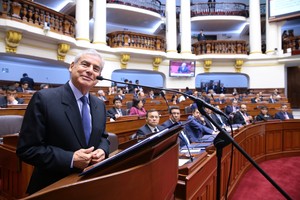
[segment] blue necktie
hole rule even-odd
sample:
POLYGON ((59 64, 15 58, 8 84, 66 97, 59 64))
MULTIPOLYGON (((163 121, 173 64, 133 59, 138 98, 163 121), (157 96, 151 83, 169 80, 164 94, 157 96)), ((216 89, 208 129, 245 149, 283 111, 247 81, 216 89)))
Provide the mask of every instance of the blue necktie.
POLYGON ((87 145, 88 144, 90 136, 91 130, 91 122, 88 106, 88 100, 86 96, 82 96, 80 99, 82 102, 83 103, 82 108, 82 122, 85 135, 86 141, 87 145))

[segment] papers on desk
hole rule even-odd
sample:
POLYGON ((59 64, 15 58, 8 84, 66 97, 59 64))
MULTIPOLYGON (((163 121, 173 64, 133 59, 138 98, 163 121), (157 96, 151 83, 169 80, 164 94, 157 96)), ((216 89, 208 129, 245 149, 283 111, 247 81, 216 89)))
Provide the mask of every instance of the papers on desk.
POLYGON ((181 166, 185 164, 191 160, 187 158, 183 158, 185 159, 179 159, 179 166, 181 166))

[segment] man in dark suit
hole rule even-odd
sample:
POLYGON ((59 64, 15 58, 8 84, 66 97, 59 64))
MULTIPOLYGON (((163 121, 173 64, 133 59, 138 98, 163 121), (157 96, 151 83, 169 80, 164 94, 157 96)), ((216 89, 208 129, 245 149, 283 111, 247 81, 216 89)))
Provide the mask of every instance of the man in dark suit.
POLYGON ((287 112, 288 108, 286 104, 282 104, 281 107, 281 111, 280 111, 276 113, 274 118, 276 119, 285 120, 290 119, 294 119, 294 117, 291 113, 287 112))
POLYGON ((123 116, 127 115, 126 110, 122 109, 122 99, 118 97, 115 97, 113 100, 114 107, 113 107, 107 111, 107 116, 111 119, 109 120, 114 121, 118 118, 122 116, 123 116))
POLYGON ((15 87, 9 87, 6 92, 6 96, 0 96, 0 107, 5 108, 8 106, 6 105, 13 105, 20 104, 24 104, 24 99, 22 98, 18 98, 16 95, 16 91, 15 87))
POLYGON ((69 69, 71 76, 70 80, 64 85, 60 87, 43 90, 34 93, 27 108, 19 136, 19 140, 16 153, 22 160, 34 166, 34 168, 27 191, 29 195, 75 172, 79 172, 88 166, 99 162, 108 157, 109 151, 109 145, 108 136, 105 132, 106 122, 106 111, 105 104, 99 99, 88 92, 99 81, 95 78, 100 75, 104 65, 104 61, 97 51, 90 49, 79 53, 70 65, 69 69))
POLYGON ((28 89, 30 90, 34 90, 34 80, 33 79, 29 77, 27 73, 24 73, 22 78, 20 79, 20 83, 21 85, 26 82, 28 83, 28 89))
POLYGON ((140 138, 138 137, 143 137, 152 133, 155 133, 160 131, 164 129, 164 127, 159 125, 159 120, 160 118, 159 113, 158 111, 154 109, 151 109, 147 111, 146 118, 146 124, 137 130, 135 137, 140 138))
POLYGON ((188 120, 191 120, 191 122, 187 123, 185 126, 186 133, 188 134, 191 142, 201 142, 201 137, 202 139, 203 135, 210 135, 216 132, 213 130, 203 125, 200 118, 201 116, 199 111, 197 110, 199 109, 193 109, 192 111, 192 115, 188 116, 188 120))
MULTIPOLYGON (((177 106, 171 106, 169 109, 169 119, 162 124, 163 127, 167 128, 172 126, 176 124, 181 124, 182 122, 180 120, 180 108, 177 106)), ((187 135, 186 130, 184 130, 179 133, 179 140, 180 148, 181 148, 187 145, 190 145, 191 141, 188 134, 187 135)))
POLYGON ((178 71, 178 73, 189 73, 190 71, 186 63, 184 62, 179 66, 178 71))
POLYGON ((240 110, 235 113, 233 119, 233 123, 236 124, 248 125, 248 124, 252 123, 253 120, 252 116, 250 116, 247 112, 247 106, 245 104, 241 104, 240 110))

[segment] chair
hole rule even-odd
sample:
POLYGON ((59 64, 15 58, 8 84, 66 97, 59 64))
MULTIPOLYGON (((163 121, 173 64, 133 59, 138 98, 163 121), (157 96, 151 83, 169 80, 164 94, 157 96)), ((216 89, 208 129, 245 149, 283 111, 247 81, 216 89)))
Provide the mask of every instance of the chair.
POLYGON ((23 119, 23 116, 19 115, 2 115, 4 116, 0 116, 0 128, 1 126, 0 133, 0 137, 2 137, 4 135, 16 133, 20 133, 18 132, 20 131, 23 119))
POLYGON ((118 148, 118 146, 119 144, 117 135, 113 133, 108 133, 108 139, 110 143, 110 145, 109 149, 110 153, 111 153, 117 150, 118 148))

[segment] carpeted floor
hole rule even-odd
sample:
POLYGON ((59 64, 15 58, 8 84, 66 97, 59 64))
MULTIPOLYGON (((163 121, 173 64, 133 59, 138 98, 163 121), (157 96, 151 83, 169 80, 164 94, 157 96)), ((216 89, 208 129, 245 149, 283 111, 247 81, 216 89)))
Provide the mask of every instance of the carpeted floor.
MULTIPOLYGON (((288 157, 279 159, 266 161, 259 164, 259 166, 293 199, 294 200, 300 200, 300 157, 288 157)), ((245 175, 242 179, 233 196, 231 200, 282 200, 286 199, 281 193, 277 191, 275 187, 262 175, 255 168, 251 168, 245 175)))

